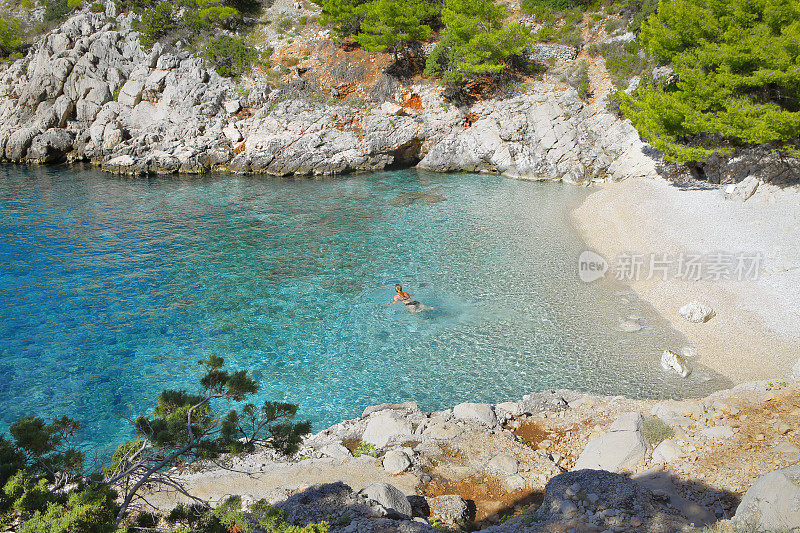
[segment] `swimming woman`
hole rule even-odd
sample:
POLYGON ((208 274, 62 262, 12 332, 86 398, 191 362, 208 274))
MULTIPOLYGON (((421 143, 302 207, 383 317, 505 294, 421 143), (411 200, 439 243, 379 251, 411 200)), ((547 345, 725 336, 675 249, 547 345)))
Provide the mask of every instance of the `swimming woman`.
POLYGON ((415 314, 424 311, 434 310, 434 308, 423 304, 418 301, 412 299, 410 294, 403 291, 401 284, 396 284, 395 289, 397 294, 394 297, 393 301, 385 305, 391 305, 399 301, 403 303, 410 312, 415 314))

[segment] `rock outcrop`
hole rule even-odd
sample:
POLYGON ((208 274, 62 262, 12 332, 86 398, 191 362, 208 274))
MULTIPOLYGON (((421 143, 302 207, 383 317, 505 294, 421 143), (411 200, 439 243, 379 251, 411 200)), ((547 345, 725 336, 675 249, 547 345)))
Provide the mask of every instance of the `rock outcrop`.
POLYGON ((215 170, 283 176, 329 174, 413 166, 436 171, 493 171, 520 178, 580 181, 636 175, 655 175, 655 162, 631 125, 606 112, 601 103, 590 106, 581 101, 574 89, 537 82, 530 91, 512 98, 488 100, 468 108, 455 108, 442 95, 442 88, 434 85, 395 86, 389 101, 370 109, 315 100, 302 79, 280 90, 261 82, 244 95, 232 81, 221 77, 202 60, 183 50, 166 50, 158 43, 148 50, 142 46, 131 15, 108 16, 87 11, 77 14, 36 43, 24 58, 0 69, 0 158, 15 162, 48 163, 85 160, 114 173, 199 173, 215 170), (407 108, 400 104, 411 101, 416 104, 407 108))

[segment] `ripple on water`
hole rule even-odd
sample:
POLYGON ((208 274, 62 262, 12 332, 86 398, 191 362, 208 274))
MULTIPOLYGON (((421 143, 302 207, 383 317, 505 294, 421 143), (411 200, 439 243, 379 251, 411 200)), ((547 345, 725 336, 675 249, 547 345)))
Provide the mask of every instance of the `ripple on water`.
POLYGON ((258 399, 283 399, 301 404, 301 416, 311 419, 316 429, 358 414, 368 404, 416 399, 427 409, 445 408, 461 401, 503 401, 533 391, 561 387, 645 397, 698 395, 727 384, 702 368, 686 381, 658 369, 663 348, 680 349, 685 340, 630 292, 607 284, 581 284, 574 265, 583 245, 567 224, 566 209, 587 193, 563 184, 522 182, 486 175, 444 175, 397 171, 326 180, 289 180, 216 176, 194 179, 119 180, 93 171, 4 167, 0 173, 0 370, 0 432, 19 417, 33 412, 48 417, 66 414, 84 422, 91 443, 118 443, 130 435, 119 415, 145 411, 162 388, 192 388, 202 369, 195 362, 211 354, 222 355, 234 367, 249 367, 262 385, 258 399), (412 316, 400 305, 389 306, 395 281, 435 311, 412 316), (637 332, 620 332, 620 323, 635 314, 643 327, 637 332))

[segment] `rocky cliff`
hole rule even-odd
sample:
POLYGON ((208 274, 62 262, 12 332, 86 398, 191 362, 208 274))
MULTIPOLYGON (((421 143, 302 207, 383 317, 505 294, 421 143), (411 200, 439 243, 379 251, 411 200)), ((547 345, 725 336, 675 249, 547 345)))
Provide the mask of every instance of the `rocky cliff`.
POLYGON ((573 181, 655 174, 655 162, 631 125, 606 112, 601 104, 586 105, 573 89, 541 81, 514 98, 488 100, 467 108, 450 105, 437 85, 402 85, 384 100, 358 106, 344 101, 327 101, 308 89, 302 76, 280 89, 259 82, 245 92, 199 59, 182 50, 165 51, 158 43, 149 51, 142 46, 129 15, 106 13, 79 13, 37 42, 25 57, 0 70, 0 153, 6 161, 40 163, 87 161, 115 173, 200 173, 212 170, 279 175, 311 175, 414 166, 439 171, 490 171, 522 178, 564 179, 573 181))

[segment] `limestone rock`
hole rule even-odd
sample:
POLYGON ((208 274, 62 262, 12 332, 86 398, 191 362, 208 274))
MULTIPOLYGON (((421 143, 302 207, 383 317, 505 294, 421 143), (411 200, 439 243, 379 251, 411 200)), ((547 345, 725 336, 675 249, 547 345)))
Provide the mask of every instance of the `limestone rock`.
POLYGON ((232 114, 238 113, 241 109, 241 104, 240 100, 236 99, 225 102, 224 108, 227 113, 232 114))
POLYGON ((430 519, 449 525, 462 525, 472 519, 472 514, 468 502, 458 495, 443 495, 427 499, 430 512, 430 519))
POLYGON ((494 428, 499 424, 495 412, 491 405, 478 403, 462 403, 457 405, 453 409, 453 413, 456 418, 463 420, 472 420, 490 428, 494 428))
POLYGON ((682 451, 676 440, 672 439, 664 439, 655 449, 652 456, 653 462, 668 464, 680 457, 682 451))
POLYGON ((679 313, 687 321, 695 323, 704 323, 711 319, 715 314, 714 310, 709 306, 701 302, 695 300, 680 308, 679 313))
POLYGON ((519 462, 516 458, 506 454, 499 454, 490 459, 487 465, 487 470, 509 476, 516 474, 519 469, 519 462))
POLYGON ((72 136, 67 130, 61 129, 50 129, 34 138, 28 151, 26 157, 31 160, 41 163, 52 163, 57 162, 65 158, 66 154, 72 149, 72 136))
POLYGON ((590 469, 606 470, 610 472, 617 472, 633 469, 638 463, 644 459, 647 448, 647 444, 641 432, 641 413, 623 413, 612 425, 611 430, 604 435, 589 442, 575 464, 573 470, 590 469))
POLYGON ((745 525, 756 524, 759 530, 782 530, 800 528, 800 465, 793 465, 782 470, 774 471, 756 480, 744 496, 733 519, 734 523, 745 525))
POLYGON ((743 202, 749 199, 754 194, 760 183, 759 179, 755 175, 750 175, 737 184, 727 186, 724 192, 727 199, 737 201, 743 202))
POLYGON ((382 482, 378 482, 365 487, 359 494, 367 499, 375 501, 392 514, 403 516, 411 516, 412 509, 407 497, 398 489, 392 485, 382 482))
POLYGON ((337 459, 346 460, 352 457, 352 454, 348 448, 339 443, 332 443, 324 446, 319 450, 323 455, 337 459))
POLYGON ((712 440, 723 440, 728 438, 733 437, 734 433, 731 427, 727 426, 712 426, 714 427, 703 428, 699 433, 706 438, 712 440))
POLYGON ((386 472, 392 475, 396 475, 403 472, 411 465, 411 461, 407 454, 403 451, 398 449, 388 451, 384 456, 382 463, 386 472))
POLYGON ((452 440, 459 436, 464 431, 458 426, 450 422, 439 422, 430 425, 422 433, 423 437, 439 440, 452 440))
POLYGON ((685 379, 691 372, 691 368, 683 356, 675 353, 669 350, 665 350, 662 354, 661 361, 661 365, 664 370, 672 370, 685 379))
POLYGON ((370 418, 363 435, 362 440, 379 448, 384 448, 394 437, 408 437, 412 435, 412 426, 411 422, 401 415, 392 411, 378 412, 370 418))
POLYGON ((419 412, 419 407, 417 401, 409 401, 401 403, 384 403, 366 407, 362 413, 362 418, 366 418, 374 413, 385 410, 392 410, 410 413, 415 412, 419 412))

